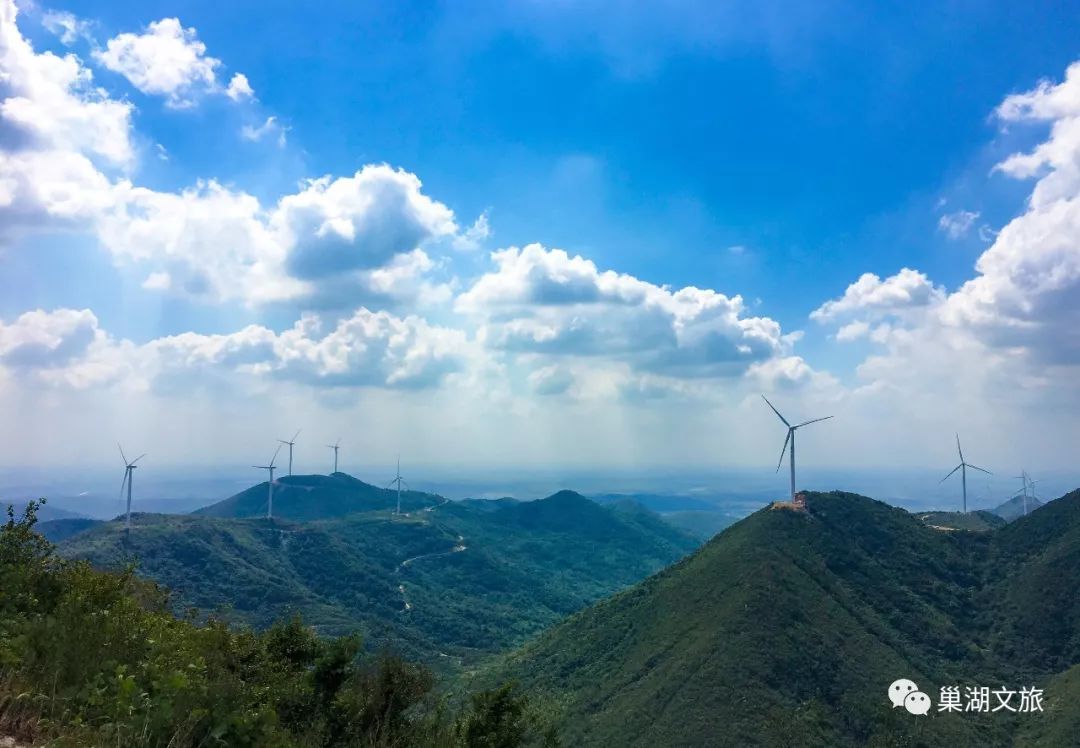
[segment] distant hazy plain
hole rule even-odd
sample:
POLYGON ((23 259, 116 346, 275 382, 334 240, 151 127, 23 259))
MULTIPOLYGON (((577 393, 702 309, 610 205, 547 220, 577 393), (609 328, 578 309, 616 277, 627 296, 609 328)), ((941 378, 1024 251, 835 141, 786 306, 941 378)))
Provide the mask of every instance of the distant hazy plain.
MULTIPOLYGON (((541 498, 565 487, 586 494, 647 494, 690 497, 714 505, 718 511, 741 517, 787 493, 786 467, 778 473, 772 468, 730 470, 645 468, 633 471, 584 471, 579 469, 533 468, 485 470, 403 464, 402 472, 413 489, 441 494, 453 499, 513 497, 526 500, 541 498)), ((123 474, 122 465, 117 470, 0 468, 0 502, 22 502, 30 498, 49 497, 51 506, 95 518, 113 518, 124 509, 119 489, 123 474)), ((945 465, 937 469, 885 470, 802 469, 799 473, 799 487, 818 490, 839 489, 863 494, 914 511, 933 509, 958 510, 960 506, 960 483, 958 474, 942 485, 939 481, 953 466, 945 465)), ((149 460, 135 472, 134 510, 152 512, 185 513, 225 498, 265 479, 253 469, 223 467, 155 468, 149 460)), ((969 477, 968 495, 970 509, 991 509, 1011 497, 1019 487, 1019 465, 1007 475, 969 477)), ((1037 494, 1044 500, 1056 498, 1080 485, 1080 474, 1038 474, 1037 494)), ((385 487, 393 476, 393 466, 342 466, 342 470, 375 485, 385 487)), ((301 463, 294 471, 298 474, 318 472, 301 463)))

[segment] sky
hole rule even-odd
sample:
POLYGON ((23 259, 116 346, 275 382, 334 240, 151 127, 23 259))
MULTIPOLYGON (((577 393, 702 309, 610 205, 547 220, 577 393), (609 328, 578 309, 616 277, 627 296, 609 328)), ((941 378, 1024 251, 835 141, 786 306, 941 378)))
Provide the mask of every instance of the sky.
POLYGON ((321 3, 317 12, 286 2, 0 2, 0 409, 0 466, 111 465, 117 440, 161 466, 265 464, 280 439, 302 428, 297 457, 319 459, 341 438, 343 463, 417 462, 492 469, 550 465, 603 468, 776 466, 785 429, 760 398, 764 393, 791 422, 834 416, 799 433, 799 459, 815 466, 952 468, 958 432, 969 460, 994 471, 1074 471, 1080 423, 1080 19, 1063 3, 945 2, 933 8, 900 3, 673 2, 321 3))

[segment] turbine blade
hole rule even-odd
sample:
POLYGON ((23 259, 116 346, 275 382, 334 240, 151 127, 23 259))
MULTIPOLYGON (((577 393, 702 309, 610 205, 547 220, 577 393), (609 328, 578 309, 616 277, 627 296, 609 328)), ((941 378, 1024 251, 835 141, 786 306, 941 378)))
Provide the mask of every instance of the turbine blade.
POLYGON ((761 396, 773 411, 780 419, 784 424, 790 428, 791 424, 787 421, 763 394, 761 396))
POLYGON ((989 471, 976 466, 969 463, 965 464, 971 468, 985 473, 989 475, 994 475, 989 471))
POLYGON ((776 471, 779 472, 779 470, 782 465, 787 446, 791 438, 792 430, 789 426, 789 430, 783 446, 776 471))
POLYGON ((118 441, 117 445, 120 452, 125 465, 125 467, 129 464, 123 452, 122 448, 118 441))
POLYGON ((956 440, 959 454, 961 462, 963 464, 964 460, 960 444, 960 441, 957 432, 956 436, 956 440))
POLYGON ((120 494, 121 500, 123 497, 124 488, 127 482, 130 471, 125 469, 124 477, 121 484, 120 490, 120 494))
POLYGON ((827 416, 829 417, 820 418, 807 421, 797 425, 793 428, 799 428, 813 423, 822 421, 830 419, 835 416, 827 416))
POLYGON ((272 458, 270 462, 268 467, 273 467, 275 463, 277 457, 280 452, 282 446, 280 443, 272 458))
POLYGON ((295 442, 299 434, 300 432, 301 434, 301 429, 298 429, 296 433, 294 435, 291 441, 294 442, 295 442))
POLYGON ((135 463, 136 463, 144 457, 148 455, 145 453, 134 459, 131 463, 131 465, 135 465, 135 463))
POLYGON ((959 464, 951 472, 938 482, 942 483, 958 470, 959 470, 963 467, 963 463, 959 464))

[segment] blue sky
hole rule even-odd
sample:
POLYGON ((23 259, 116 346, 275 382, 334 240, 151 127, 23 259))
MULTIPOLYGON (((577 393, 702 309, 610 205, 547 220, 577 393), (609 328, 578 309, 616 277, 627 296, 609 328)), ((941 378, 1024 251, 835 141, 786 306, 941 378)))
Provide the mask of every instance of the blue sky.
MULTIPOLYGON (((27 70, 70 54, 94 84, 50 81, 68 100, 28 75, 2 97, 68 108, 74 132, 94 119, 93 102, 112 101, 129 157, 111 158, 103 144, 8 117, 25 139, 0 142, 10 154, 85 155, 103 178, 109 198, 69 219, 50 203, 18 207, 1 239, 0 366, 8 359, 7 396, 66 425, 76 417, 116 420, 114 430, 150 440, 145 412, 236 407, 239 421, 274 429, 267 401, 288 421, 345 417, 465 429, 476 449, 455 446, 451 460, 510 462, 574 460, 581 450, 558 434, 581 429, 596 459, 703 462, 724 451, 736 464, 756 464, 774 425, 766 420, 747 443, 734 437, 761 390, 786 392, 792 407, 844 411, 852 424, 837 443, 863 445, 874 413, 900 419, 893 441, 858 458, 872 465, 902 451, 907 462, 927 464, 937 447, 912 447, 912 434, 967 425, 966 407, 1005 393, 1012 405, 995 418, 981 413, 968 428, 1008 434, 1033 414, 1047 416, 1047 445, 1024 447, 1059 469, 1079 412, 1074 337, 1045 348, 1073 317, 1074 261, 1032 230, 996 233, 1018 219, 1044 220, 1028 200, 1047 171, 1069 171, 1051 158, 1029 170, 997 167, 1054 139, 1051 129, 1073 118, 1072 103, 1003 113, 1010 96, 1042 90, 1046 102, 1072 96, 1065 71, 1079 55, 1076 14, 1058 3, 947 3, 935 8, 898 4, 683 3, 618 7, 595 2, 430 4, 326 3, 315 13, 293 3, 21 3, 4 34, 30 46, 3 62, 27 70), (360 310, 430 325, 438 346, 416 331, 416 347, 373 361, 371 338, 325 336, 360 310), (274 210, 309 179, 345 180, 378 163, 400 171, 368 172, 345 201, 377 201, 343 218, 323 203, 274 210), (94 391, 128 393, 131 415, 96 412, 94 391), (320 316, 321 331, 279 341, 305 314, 320 316), (504 446, 496 435, 524 421, 537 433, 504 446), (197 54, 174 60, 160 43, 172 35, 197 54), (543 248, 495 259, 491 252, 535 243, 543 248), (683 453, 669 446, 676 431, 695 446, 683 453), (721 296, 676 299, 685 286, 721 296), (314 276, 303 258, 341 271, 314 276), (160 238, 170 233, 193 238, 187 248, 160 238), (866 272, 877 275, 878 286, 854 286, 866 272), (392 294, 375 293, 399 268, 392 294), (229 87, 241 73, 251 93, 229 87), (427 366, 401 375, 403 360, 427 366)), ((167 449, 180 461, 208 457, 194 435, 178 433, 167 449)), ((356 434, 370 450, 396 451, 409 429, 387 426, 388 440, 356 434)), ((1004 461, 1017 448, 1004 437, 986 437, 986 449, 1004 461)), ((20 446, 22 460, 37 460, 43 433, 20 446)), ((844 456, 810 446, 810 455, 835 465, 844 456)), ((417 448, 437 457, 446 447, 432 437, 417 448)))

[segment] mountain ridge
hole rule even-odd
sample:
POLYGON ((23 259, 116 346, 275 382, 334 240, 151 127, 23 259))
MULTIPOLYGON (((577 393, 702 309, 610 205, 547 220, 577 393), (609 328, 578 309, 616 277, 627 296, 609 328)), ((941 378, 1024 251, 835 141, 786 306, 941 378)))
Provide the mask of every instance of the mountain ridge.
POLYGON ((987 532, 939 532, 903 510, 852 493, 809 493, 806 512, 766 507, 732 526, 690 556, 638 584, 576 614, 478 672, 479 681, 497 675, 515 679, 558 704, 567 739, 578 745, 688 745, 717 744, 820 745, 914 744, 1005 745, 1027 728, 1012 716, 990 721, 931 714, 922 720, 892 711, 885 695, 889 683, 903 676, 936 691, 939 686, 1044 682, 1080 660, 1077 630, 1080 612, 1076 598, 1080 524, 1080 492, 1073 493, 1019 522, 987 532), (1031 576, 1058 578, 1060 593, 1043 600, 1031 576), (1053 621, 1039 621, 1048 607, 1053 621))

